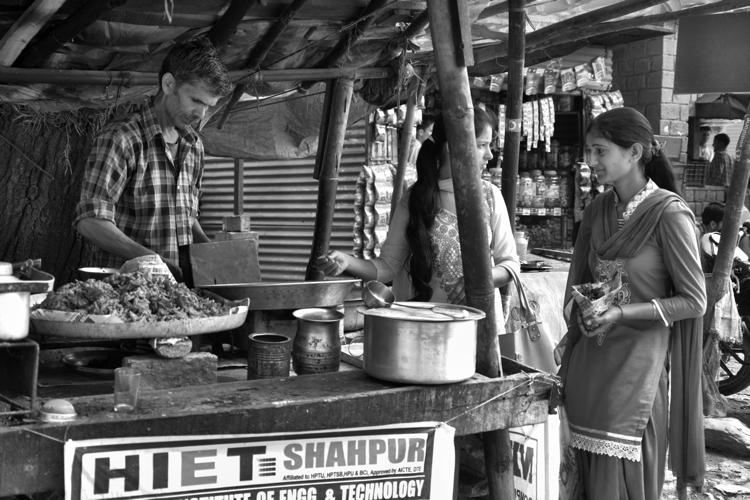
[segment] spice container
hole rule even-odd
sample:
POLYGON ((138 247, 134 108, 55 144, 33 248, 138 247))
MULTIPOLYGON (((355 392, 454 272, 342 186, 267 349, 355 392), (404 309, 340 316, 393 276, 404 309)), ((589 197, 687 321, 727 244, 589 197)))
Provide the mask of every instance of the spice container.
POLYGON ((528 242, 523 231, 515 231, 514 237, 516 245, 517 253, 521 262, 526 262, 526 256, 527 252, 528 242))

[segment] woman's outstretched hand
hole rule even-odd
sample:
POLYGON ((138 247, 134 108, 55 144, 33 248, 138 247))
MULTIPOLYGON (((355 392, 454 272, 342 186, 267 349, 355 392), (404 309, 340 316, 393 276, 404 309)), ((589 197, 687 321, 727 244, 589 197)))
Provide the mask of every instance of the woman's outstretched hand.
POLYGON ((590 337, 594 337, 608 332, 616 322, 622 319, 622 311, 619 307, 615 306, 610 308, 600 315, 591 319, 583 320, 580 310, 577 311, 577 321, 583 335, 590 337))
POLYGON ((332 250, 327 255, 318 257, 315 263, 316 268, 325 274, 331 276, 338 276, 347 269, 348 265, 345 255, 338 251, 332 250))

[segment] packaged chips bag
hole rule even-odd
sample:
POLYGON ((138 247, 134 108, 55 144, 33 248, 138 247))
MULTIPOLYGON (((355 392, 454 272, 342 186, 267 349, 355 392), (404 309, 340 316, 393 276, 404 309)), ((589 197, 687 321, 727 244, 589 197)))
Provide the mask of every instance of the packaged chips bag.
POLYGON ((600 282, 582 284, 573 286, 573 296, 581 311, 583 321, 592 319, 606 312, 608 308, 614 304, 622 285, 620 273, 617 273, 610 281, 602 283, 600 282))

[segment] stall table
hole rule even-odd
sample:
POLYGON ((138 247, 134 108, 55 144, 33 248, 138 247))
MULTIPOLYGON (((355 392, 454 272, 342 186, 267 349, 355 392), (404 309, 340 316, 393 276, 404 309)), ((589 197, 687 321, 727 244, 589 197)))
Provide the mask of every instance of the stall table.
POLYGON ((63 445, 66 440, 150 436, 241 434, 287 432, 370 426, 423 421, 447 421, 461 435, 545 422, 556 383, 553 377, 503 358, 505 377, 492 379, 477 375, 462 383, 432 386, 414 386, 379 381, 358 370, 278 379, 231 382, 212 385, 142 392, 135 414, 120 414, 113 412, 113 396, 109 394, 73 398, 69 399, 78 412, 77 420, 64 424, 30 423, 0 425, 0 497, 63 489, 64 485, 63 445))

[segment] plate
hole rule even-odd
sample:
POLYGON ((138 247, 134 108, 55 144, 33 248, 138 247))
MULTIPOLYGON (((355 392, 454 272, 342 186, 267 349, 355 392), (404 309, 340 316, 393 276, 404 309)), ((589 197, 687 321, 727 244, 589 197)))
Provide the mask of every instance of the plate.
POLYGON ((36 333, 72 338, 109 339, 129 339, 179 337, 230 330, 239 327, 245 322, 248 312, 248 306, 234 306, 232 314, 205 318, 193 318, 182 320, 151 322, 110 323, 76 322, 67 322, 30 319, 36 333))
POLYGON ((360 279, 350 279, 346 280, 313 281, 305 282, 227 284, 209 285, 203 285, 198 288, 210 291, 226 299, 233 300, 250 299, 250 310, 259 310, 297 309, 315 307, 327 307, 336 306, 344 303, 350 291, 355 283, 361 283, 360 279))
POLYGON ((123 358, 135 354, 131 352, 122 350, 110 349, 108 350, 98 350, 80 351, 67 354, 63 356, 62 361, 65 366, 72 371, 86 376, 94 378, 114 380, 114 369, 121 366, 123 358), (90 368, 89 364, 96 365, 90 368))

